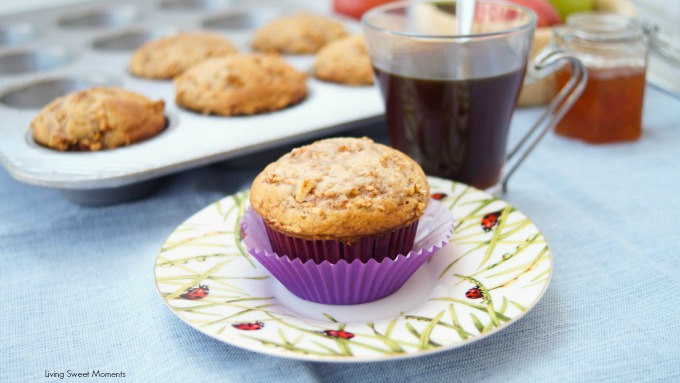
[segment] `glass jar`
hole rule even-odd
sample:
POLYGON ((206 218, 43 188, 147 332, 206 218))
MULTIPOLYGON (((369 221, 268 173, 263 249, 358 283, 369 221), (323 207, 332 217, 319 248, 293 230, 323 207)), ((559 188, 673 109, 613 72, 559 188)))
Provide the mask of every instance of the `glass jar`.
MULTIPOLYGON (((555 42, 559 48, 578 57, 587 68, 588 82, 582 95, 556 127, 556 134, 583 140, 590 143, 603 143, 636 140, 642 135, 642 112, 645 84, 645 75, 647 63, 647 50, 645 30, 640 23, 623 15, 593 12, 573 15, 567 18, 566 27, 555 28, 555 42)), ((570 78, 569 70, 557 71, 557 81, 559 86, 564 85, 570 78)))

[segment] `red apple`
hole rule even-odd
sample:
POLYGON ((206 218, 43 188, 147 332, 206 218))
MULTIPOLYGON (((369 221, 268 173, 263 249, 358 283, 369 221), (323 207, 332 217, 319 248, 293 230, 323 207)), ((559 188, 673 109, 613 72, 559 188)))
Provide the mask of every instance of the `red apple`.
POLYGON ((368 10, 372 8, 392 0, 333 0, 333 8, 334 12, 352 17, 356 19, 361 19, 362 15, 368 10))
POLYGON ((547 0, 509 0, 510 2, 527 7, 534 11, 537 15, 538 20, 536 25, 539 27, 546 27, 561 23, 562 21, 560 14, 554 6, 547 0))

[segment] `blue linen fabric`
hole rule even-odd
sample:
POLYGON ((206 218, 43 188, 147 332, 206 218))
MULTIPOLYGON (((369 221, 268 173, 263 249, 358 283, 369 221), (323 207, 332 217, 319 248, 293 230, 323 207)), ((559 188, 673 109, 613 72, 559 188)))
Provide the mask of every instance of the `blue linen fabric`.
MULTIPOLYGON (((648 87, 644 112, 644 133, 641 140, 624 144, 590 145, 549 134, 512 179, 505 199, 532 219, 544 233, 554 253, 554 277, 546 294, 535 308, 515 324, 494 335, 460 348, 422 357, 378 363, 349 364, 304 362, 254 353, 217 341, 187 326, 167 308, 156 291, 153 276, 154 258, 165 238, 190 215, 223 196, 246 188, 263 164, 247 164, 244 159, 232 161, 231 166, 209 166, 167 177, 158 191, 141 200, 105 207, 82 207, 63 198, 58 191, 22 184, 0 169, 0 382, 61 381, 49 373, 71 371, 123 372, 125 377, 105 380, 137 382, 443 382, 612 381, 680 381, 680 242, 678 218, 680 207, 680 100, 648 87)), ((517 139, 541 110, 521 108, 514 117, 511 138, 517 139)), ((64 378, 81 382, 102 379, 64 378)))

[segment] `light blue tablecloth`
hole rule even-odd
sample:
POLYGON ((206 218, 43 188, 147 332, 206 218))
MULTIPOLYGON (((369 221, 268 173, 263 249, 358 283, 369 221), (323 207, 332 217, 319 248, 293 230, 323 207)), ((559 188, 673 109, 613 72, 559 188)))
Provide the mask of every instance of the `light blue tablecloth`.
MULTIPOLYGON (((635 143, 593 146, 549 134, 511 182, 507 200, 530 217, 542 229, 554 253, 554 278, 543 300, 520 321, 497 334, 464 347, 424 357, 381 363, 352 364, 308 363, 262 355, 224 344, 189 328, 167 309, 156 291, 153 278, 154 259, 163 240, 188 216, 223 196, 247 187, 261 164, 250 167, 235 160, 230 167, 207 166, 167 178, 159 191, 143 200, 100 208, 78 206, 64 199, 57 191, 26 185, 11 178, 3 169, 0 174, 0 382, 60 380, 45 377, 46 373, 95 370, 124 373, 126 377, 104 379, 134 382, 359 382, 497 381, 502 382, 554 381, 680 381, 680 146, 680 100, 648 87, 646 96, 643 138, 635 143)), ((513 122, 512 136, 517 138, 538 110, 519 110, 513 122)))

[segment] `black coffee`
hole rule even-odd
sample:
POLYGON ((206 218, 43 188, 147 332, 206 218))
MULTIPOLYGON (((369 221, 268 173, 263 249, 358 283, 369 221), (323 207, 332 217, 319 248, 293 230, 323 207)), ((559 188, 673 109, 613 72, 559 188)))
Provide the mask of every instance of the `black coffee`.
POLYGON ((524 70, 517 70, 493 77, 464 80, 441 80, 412 78, 390 73, 374 68, 386 107, 386 116, 392 146, 406 153, 419 163, 427 174, 452 179, 483 189, 493 186, 499 181, 504 161, 509 125, 524 76, 524 70))

